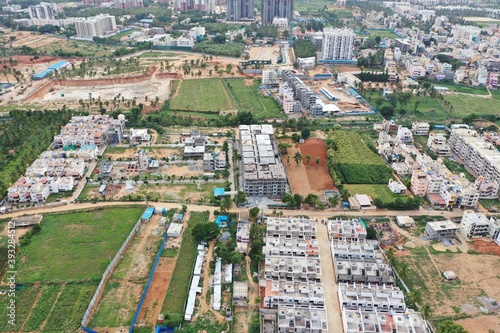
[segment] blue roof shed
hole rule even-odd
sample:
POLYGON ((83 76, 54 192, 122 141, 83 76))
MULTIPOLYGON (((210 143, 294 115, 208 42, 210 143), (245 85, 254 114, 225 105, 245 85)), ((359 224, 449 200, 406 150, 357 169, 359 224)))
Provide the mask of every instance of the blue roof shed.
POLYGON ((150 207, 148 208, 147 208, 141 217, 142 220, 149 220, 151 218, 155 211, 155 209, 154 207, 150 207))
POLYGON ((215 222, 216 223, 218 227, 226 227, 228 224, 228 216, 223 215, 219 215, 221 216, 218 216, 215 222))

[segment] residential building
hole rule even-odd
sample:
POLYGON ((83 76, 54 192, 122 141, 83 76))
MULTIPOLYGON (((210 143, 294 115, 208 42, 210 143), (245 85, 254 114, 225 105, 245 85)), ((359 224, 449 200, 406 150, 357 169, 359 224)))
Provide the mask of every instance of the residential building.
POLYGON ((389 188, 392 193, 397 194, 406 194, 407 187, 400 181, 390 179, 388 185, 389 188))
POLYGON ((277 315, 277 320, 270 323, 269 330, 273 332, 288 332, 293 329, 308 333, 328 331, 325 304, 325 295, 323 287, 319 251, 319 244, 316 238, 316 220, 297 218, 267 218, 265 245, 263 251, 265 262, 263 276, 260 282, 263 299, 261 305, 261 315, 272 314, 277 315))
POLYGON ((322 50, 323 59, 330 60, 352 60, 353 56, 355 36, 355 33, 350 29, 325 28, 323 31, 323 35, 322 50))
POLYGON ((112 162, 104 161, 100 163, 99 170, 99 178, 102 179, 106 179, 110 177, 112 173, 113 165, 113 163, 112 162))
POLYGON ((290 23, 293 19, 293 0, 263 0, 261 10, 261 18, 262 24, 272 24, 274 17, 283 18, 287 18, 290 23))
POLYGON ((248 196, 262 196, 281 197, 287 190, 287 180, 285 170, 281 161, 274 136, 274 128, 270 125, 240 125, 239 129, 240 133, 239 150, 242 157, 240 170, 242 170, 239 183, 248 196))
POLYGON ((489 219, 490 225, 489 234, 493 241, 500 246, 500 218, 492 217, 489 219))
POLYGON ((331 252, 333 258, 354 259, 376 259, 376 249, 378 246, 378 242, 374 241, 370 241, 364 240, 357 242, 348 240, 348 241, 331 238, 331 252))
POLYGON ((390 265, 383 260, 381 256, 374 259, 363 258, 359 259, 346 259, 338 257, 334 258, 335 279, 337 283, 346 282, 368 283, 381 284, 394 284, 394 275, 393 270, 390 265))
POLYGON ((130 134, 129 138, 130 142, 135 143, 147 143, 151 141, 151 135, 149 134, 147 129, 135 129, 131 128, 129 132, 130 134))
POLYGON ((285 17, 275 17, 272 22, 272 24, 277 26, 279 31, 289 30, 289 28, 290 28, 288 19, 285 17))
POLYGON ((450 156, 451 150, 450 146, 447 144, 447 140, 445 136, 443 134, 439 133, 429 133, 429 137, 427 143, 427 147, 428 147, 433 151, 435 152, 437 156, 440 156, 445 157, 450 156))
POLYGON ((143 0, 114 0, 114 4, 115 8, 122 9, 142 8, 144 7, 143 0))
POLYGON ((203 167, 204 171, 224 170, 226 167, 226 153, 222 151, 212 151, 214 152, 204 153, 203 162, 203 167))
POLYGON ((458 230, 458 226, 452 222, 448 220, 444 221, 429 222, 426 224, 425 233, 428 238, 432 239, 449 238, 453 238, 458 230))
POLYGON ((463 128, 456 128, 451 130, 451 135, 449 141, 449 143, 452 149, 460 158, 473 172, 477 176, 484 176, 483 180, 495 181, 496 183, 500 183, 500 152, 490 143, 484 140, 476 131, 463 128))
POLYGON ((85 39, 93 39, 93 37, 98 37, 102 38, 108 36, 116 30, 116 26, 115 17, 107 14, 101 14, 93 17, 83 18, 76 21, 75 24, 77 35, 78 38, 85 39))
POLYGON ((254 20, 254 0, 227 0, 227 21, 247 21, 254 20))
POLYGON ((193 10, 195 11, 206 12, 211 12, 215 11, 215 1, 213 0, 175 0, 174 3, 174 8, 176 13, 193 10))
POLYGON ((484 214, 476 212, 472 210, 465 210, 461 221, 460 228, 462 233, 468 238, 485 237, 489 236, 490 232, 490 222, 484 214))
POLYGON ((413 142, 413 135, 411 130, 406 127, 402 126, 398 126, 397 135, 396 133, 396 138, 400 140, 401 142, 405 143, 409 142, 413 142))
POLYGON ((384 285, 357 283, 356 282, 350 283, 341 282, 338 286, 338 296, 341 309, 346 310, 355 310, 362 308, 365 310, 375 310, 384 313, 404 314, 407 309, 404 298, 404 293, 396 286, 388 285, 384 285))
POLYGON ((401 51, 399 52, 404 53, 408 52, 410 45, 406 40, 400 39, 396 39, 396 47, 401 51))
POLYGON ((411 227, 415 225, 415 221, 412 217, 408 216, 396 216, 396 221, 398 226, 403 227, 411 227))
POLYGON ((31 20, 55 20, 55 15, 54 15, 57 10, 57 4, 55 3, 51 3, 41 2, 40 4, 32 6, 28 6, 28 13, 31 20))
POLYGON ((198 131, 194 134, 192 133, 190 137, 186 138, 184 141, 185 146, 184 147, 184 157, 191 159, 196 159, 203 158, 205 153, 205 138, 200 135, 198 131))
POLYGON ((371 310, 365 310, 361 305, 358 309, 352 310, 342 309, 342 315, 343 333, 399 333, 427 333, 429 330, 426 322, 419 313, 414 311, 413 309, 409 309, 404 313, 395 314, 388 312, 382 312, 377 309, 371 310))
POLYGON ((430 127, 429 123, 420 121, 418 122, 413 122, 412 127, 412 129, 413 135, 424 136, 425 136, 429 135, 429 131, 430 127))
POLYGON ((479 176, 474 183, 475 186, 479 194, 479 198, 482 199, 496 199, 498 196, 499 188, 499 184, 495 181, 489 181, 485 180, 483 176, 479 176))
POLYGON ((266 85, 267 86, 274 86, 279 87, 279 82, 278 82, 276 70, 274 68, 272 69, 266 69, 262 70, 262 84, 266 85))
POLYGON ((470 208, 474 208, 478 205, 479 194, 476 188, 470 184, 467 180, 456 175, 452 179, 444 181, 440 188, 439 195, 443 198, 445 206, 450 207, 470 208))
POLYGON ((359 220, 355 219, 349 220, 336 219, 332 220, 326 220, 325 218, 324 222, 327 226, 329 238, 330 240, 337 239, 347 241, 352 241, 356 242, 358 241, 365 240, 367 236, 366 226, 359 220))

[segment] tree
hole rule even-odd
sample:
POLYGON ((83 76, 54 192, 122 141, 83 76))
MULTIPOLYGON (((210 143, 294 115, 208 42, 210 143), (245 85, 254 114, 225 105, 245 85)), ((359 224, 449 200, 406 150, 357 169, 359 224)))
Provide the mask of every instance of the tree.
POLYGON ((301 138, 301 136, 299 134, 295 133, 293 133, 291 137, 292 139, 292 141, 297 142, 299 142, 301 138))
POLYGON ((315 158, 317 159, 315 161, 317 166, 318 165, 319 167, 320 161, 320 157, 319 156, 315 158))
POLYGON ((317 195, 313 194, 309 194, 304 200, 304 202, 308 204, 313 207, 317 207, 320 203, 319 198, 317 195))
MULTIPOLYGON (((409 267, 408 263, 404 262, 405 263, 401 263, 398 267, 398 269, 400 276, 402 279, 406 279, 408 277, 408 273, 409 267)), ((421 295, 419 290, 417 289, 410 293, 410 298, 414 301, 412 302, 417 303, 421 302, 421 295)))
POLYGON ((297 151, 294 156, 294 159, 297 165, 301 162, 303 158, 301 153, 298 151, 297 151))
POLYGON ((426 303, 426 304, 423 305, 421 309, 421 312, 423 319, 428 320, 430 317, 432 313, 432 309, 430 305, 426 303))
POLYGON ((336 195, 328 197, 328 199, 329 203, 332 208, 336 207, 340 203, 340 199, 339 195, 336 195))
POLYGON ((193 227, 192 234, 192 235, 198 242, 203 240, 207 242, 212 240, 218 237, 220 230, 216 223, 212 222, 208 223, 201 223, 197 224, 193 227))
POLYGON ((278 147, 280 151, 281 154, 287 154, 288 152, 288 148, 290 148, 293 146, 290 143, 286 142, 281 142, 283 143, 279 143, 278 147))
POLYGON ((303 200, 304 201, 303 197, 299 194, 294 194, 293 198, 295 202, 295 207, 300 208, 302 204, 303 200))
POLYGON ((367 239, 374 240, 378 239, 377 238, 377 234, 375 228, 373 226, 369 226, 366 228, 367 234, 367 239))
POLYGON ((311 157, 311 155, 307 154, 306 157, 306 164, 309 164, 311 157))
POLYGON ((305 127, 301 130, 301 136, 303 140, 304 138, 304 140, 309 138, 311 134, 311 132, 309 128, 305 127))
POLYGON ((438 327, 437 329, 437 333, 467 333, 467 331, 460 325, 455 323, 451 320, 446 320, 442 322, 441 322, 438 327))
MULTIPOLYGON (((422 301, 422 297, 420 289, 415 289, 411 291, 409 295, 409 299, 411 302, 420 304, 422 301)), ((401 278, 405 279, 407 276, 409 267, 407 262, 404 263, 400 265, 399 266, 399 271, 401 278)))
POLYGON ((394 253, 394 250, 391 246, 386 252, 386 256, 389 262, 392 266, 395 266, 396 261, 394 253))
POLYGON ((232 207, 232 203, 233 203, 230 196, 224 196, 220 204, 220 208, 222 212, 226 212, 230 210, 232 207))
POLYGON ((249 212, 250 217, 254 217, 253 218, 257 217, 260 211, 259 207, 254 207, 250 209, 249 212))
POLYGON ((385 119, 389 119, 393 117, 394 113, 394 107, 386 105, 381 108, 380 113, 385 119))
POLYGON ((247 197, 245 192, 241 191, 238 191, 237 195, 235 197, 236 204, 238 205, 247 201, 247 197))

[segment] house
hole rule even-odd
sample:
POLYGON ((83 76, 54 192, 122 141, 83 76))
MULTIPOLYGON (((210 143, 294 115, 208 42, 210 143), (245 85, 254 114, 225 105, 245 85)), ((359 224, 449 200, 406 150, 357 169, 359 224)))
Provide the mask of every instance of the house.
POLYGON ((411 130, 406 127, 402 126, 398 126, 398 128, 396 136, 401 142, 406 143, 413 142, 413 135, 411 130))
POLYGON ((457 231, 458 231, 458 227, 452 222, 448 220, 444 221, 428 222, 425 229, 425 233, 427 237, 431 239, 450 238, 454 237, 457 231))
POLYGON ((135 129, 131 128, 130 131, 130 142, 133 143, 147 143, 151 141, 151 135, 149 134, 147 129, 135 129))
POLYGON ((223 228, 228 226, 229 220, 228 216, 223 215, 219 215, 221 216, 218 216, 215 222, 219 228, 223 228))
POLYGON ((106 179, 110 177, 112 172, 113 166, 113 164, 114 163, 105 161, 104 163, 103 161, 99 167, 99 178, 104 179, 106 179))
POLYGON ((401 181, 397 181, 390 179, 388 185, 388 186, 392 193, 397 194, 405 194, 407 189, 407 188, 401 181))
POLYGON ((248 281, 243 281, 245 282, 234 282, 233 287, 233 305, 236 306, 248 306, 248 301, 247 303, 248 295, 248 281))
POLYGON ((354 197, 359 204, 360 207, 363 208, 369 208, 372 204, 372 200, 368 195, 364 194, 356 194, 354 197))
POLYGON ((183 228, 183 224, 181 223, 171 223, 169 226, 168 230, 167 228, 167 236, 170 237, 178 237, 181 235, 183 228))
POLYGON ((179 213, 180 214, 175 214, 173 218, 174 221, 173 222, 179 223, 181 222, 183 218, 183 214, 179 213))
POLYGON ((481 213, 477 213, 472 210, 465 210, 461 221, 460 228, 463 234, 468 238, 485 237, 489 236, 490 227, 490 223, 488 219, 485 215, 481 213))
POLYGON ((427 146, 439 156, 450 156, 451 149, 447 142, 446 138, 443 134, 439 133, 430 133, 429 136, 427 143, 427 146))
POLYGON ((429 133, 430 126, 429 123, 425 122, 413 122, 412 127, 412 129, 413 135, 424 136, 428 135, 429 133))

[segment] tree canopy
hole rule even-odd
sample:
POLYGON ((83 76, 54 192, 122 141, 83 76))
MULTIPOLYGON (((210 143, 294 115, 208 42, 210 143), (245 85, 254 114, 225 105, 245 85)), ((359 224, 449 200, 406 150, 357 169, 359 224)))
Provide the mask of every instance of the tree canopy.
POLYGON ((204 240, 202 241, 207 241, 207 242, 214 239, 218 237, 220 230, 218 226, 213 222, 209 222, 211 223, 204 223, 198 224, 194 226, 192 231, 192 235, 198 242, 204 240))

